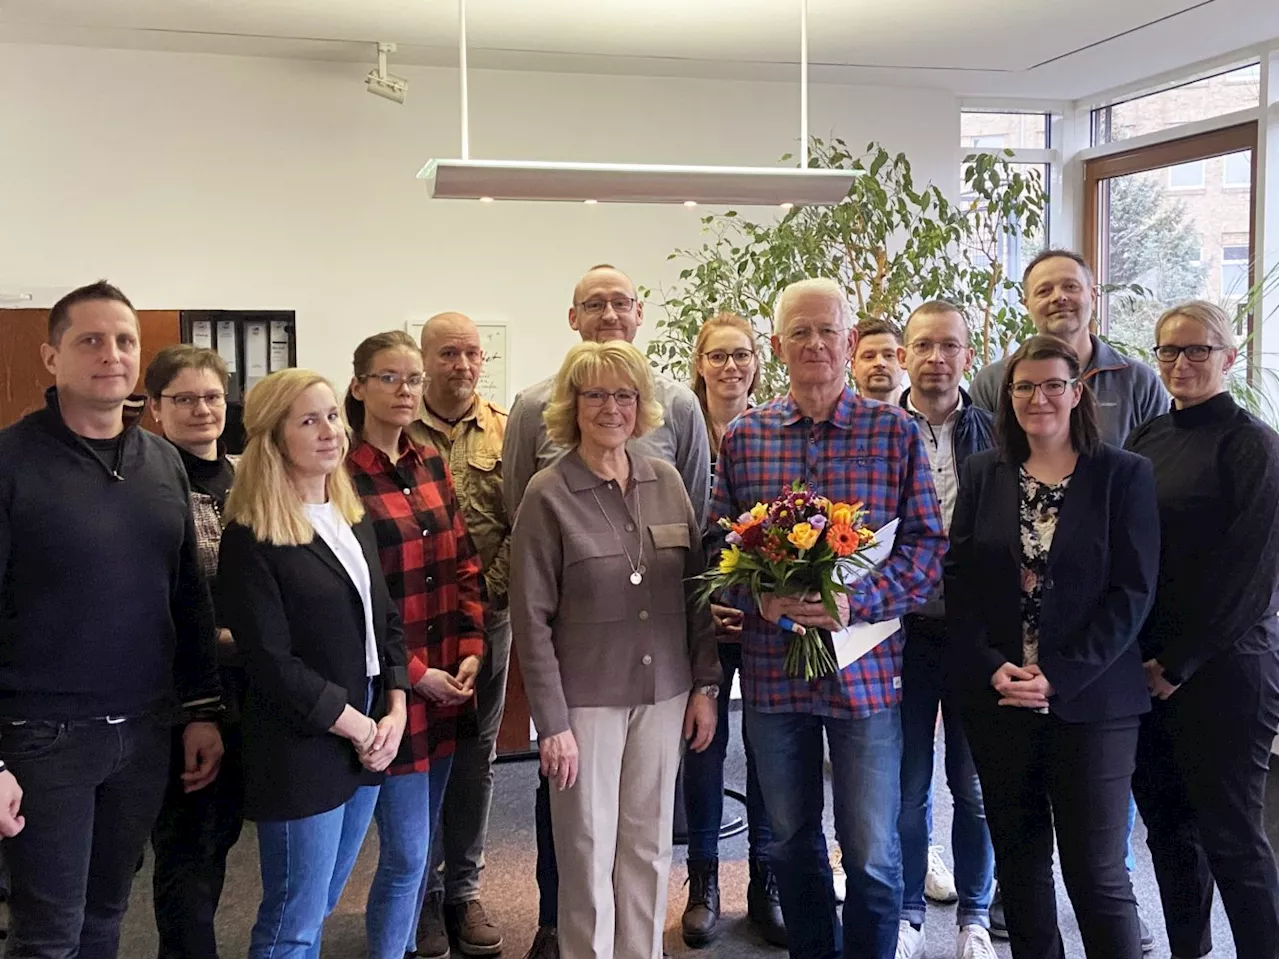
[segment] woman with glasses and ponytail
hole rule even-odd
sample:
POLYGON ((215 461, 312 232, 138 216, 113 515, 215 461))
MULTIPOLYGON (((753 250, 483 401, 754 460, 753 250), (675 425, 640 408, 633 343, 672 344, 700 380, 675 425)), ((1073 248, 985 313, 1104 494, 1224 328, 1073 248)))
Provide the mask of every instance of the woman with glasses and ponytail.
POLYGON ((1153 709, 1141 721, 1134 792, 1145 823, 1174 958, 1202 957, 1212 949, 1210 911, 1216 883, 1240 959, 1270 959, 1279 951, 1276 862, 1262 825, 1269 754, 1278 729, 1277 580, 1280 489, 1276 432, 1235 403, 1226 381, 1239 356, 1233 321, 1223 309, 1205 301, 1192 301, 1170 308, 1156 321, 1154 350, 1160 375, 1173 400, 1172 411, 1136 428, 1125 445, 1153 463, 1162 545, 1156 604, 1141 636, 1141 653, 1153 709))
POLYGON ((1052 868, 1055 832, 1062 870, 1088 959, 1140 959, 1141 949, 1137 907, 1124 861, 1128 806, 1140 716, 1151 709, 1137 639, 1155 594, 1160 545, 1154 479, 1149 461, 1100 442, 1095 398, 1081 379, 1080 361, 1071 346, 1051 335, 1032 335, 1006 362, 996 417, 996 447, 967 457, 962 470, 945 565, 948 671, 979 775, 1014 959, 1063 956, 1052 868))
POLYGON ((408 702, 408 722, 401 747, 390 768, 374 812, 380 840, 379 863, 367 898, 366 923, 371 959, 401 959, 406 954, 417 954, 416 933, 425 891, 428 856, 458 737, 478 735, 473 688, 486 652, 481 559, 469 536, 447 466, 433 446, 414 444, 404 429, 419 416, 425 379, 420 346, 403 330, 369 336, 357 347, 344 409, 353 435, 346 465, 375 532, 381 565, 403 625, 411 691, 408 702))

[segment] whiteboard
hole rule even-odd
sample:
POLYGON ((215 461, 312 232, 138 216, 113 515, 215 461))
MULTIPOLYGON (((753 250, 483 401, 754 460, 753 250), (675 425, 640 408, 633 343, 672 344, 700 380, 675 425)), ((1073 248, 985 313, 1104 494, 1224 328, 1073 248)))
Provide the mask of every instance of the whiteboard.
MULTIPOLYGON (((477 393, 506 410, 509 406, 508 393, 508 325, 504 320, 482 321, 477 320, 476 324, 484 357, 484 366, 477 387, 477 393)), ((406 320, 406 330, 419 344, 426 318, 406 320)))

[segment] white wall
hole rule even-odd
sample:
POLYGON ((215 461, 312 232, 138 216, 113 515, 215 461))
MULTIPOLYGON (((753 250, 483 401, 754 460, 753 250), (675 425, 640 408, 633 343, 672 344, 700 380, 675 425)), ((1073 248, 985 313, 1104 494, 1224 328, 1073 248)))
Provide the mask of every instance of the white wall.
MULTIPOLYGON (((365 65, 0 44, 0 292, 36 291, 36 305, 47 305, 63 290, 104 275, 120 285, 141 308, 296 309, 300 363, 345 380, 353 347, 364 336, 446 308, 511 322, 511 390, 551 372, 573 339, 564 319, 574 281, 593 262, 613 261, 646 285, 671 284, 679 268, 665 259, 674 247, 698 242, 698 210, 669 207, 431 201, 414 174, 429 157, 459 154, 456 73, 450 70, 395 68, 411 80, 408 103, 400 108, 363 92, 365 65)), ((750 164, 769 164, 796 147, 799 87, 790 84, 479 72, 471 77, 473 157, 750 164)), ((942 91, 821 86, 811 90, 811 131, 842 136, 858 151, 871 139, 908 154, 920 183, 930 179, 954 196, 959 120, 956 99, 942 91)))

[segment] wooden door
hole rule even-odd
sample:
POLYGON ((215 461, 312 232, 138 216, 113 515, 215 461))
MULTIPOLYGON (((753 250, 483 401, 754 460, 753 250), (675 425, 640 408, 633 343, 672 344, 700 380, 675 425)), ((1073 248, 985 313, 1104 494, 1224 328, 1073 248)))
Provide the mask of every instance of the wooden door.
MULTIPOLYGON (((47 338, 48 309, 0 310, 0 428, 11 424, 27 414, 44 407, 44 390, 53 384, 53 379, 41 361, 39 347, 47 338)), ((138 312, 142 345, 137 392, 142 392, 142 373, 161 348, 181 342, 178 311, 143 310, 138 312)), ((143 424, 155 431, 156 425, 151 417, 146 416, 143 424)))
POLYGON ((504 713, 497 740, 496 748, 499 755, 508 755, 526 753, 530 748, 530 725, 531 713, 519 665, 519 659, 513 643, 511 650, 507 677, 504 713))

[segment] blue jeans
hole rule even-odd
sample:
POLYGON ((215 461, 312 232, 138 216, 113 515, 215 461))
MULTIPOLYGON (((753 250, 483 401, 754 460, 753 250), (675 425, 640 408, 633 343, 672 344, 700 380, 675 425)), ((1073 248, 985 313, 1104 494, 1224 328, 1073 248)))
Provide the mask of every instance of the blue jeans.
POLYGON ((901 810, 898 822, 902 848, 904 890, 901 918, 919 926, 926 920, 924 889, 932 827, 932 798, 936 715, 941 704, 945 736, 945 770, 954 805, 951 839, 958 899, 957 922, 960 926, 974 924, 989 927, 988 913, 993 892, 994 857, 984 811, 981 789, 957 706, 942 696, 943 652, 947 638, 945 621, 911 615, 907 620, 902 672, 903 693, 900 706, 903 742, 901 777, 901 810))
POLYGON ((415 898, 415 906, 407 942, 404 947, 405 953, 416 952, 416 932, 424 902, 428 895, 439 890, 441 883, 433 882, 434 874, 440 869, 441 861, 436 857, 442 847, 435 839, 440 830, 442 804, 447 790, 454 756, 445 756, 432 761, 428 775, 429 781, 429 828, 432 839, 427 868, 423 873, 420 885, 415 898))
POLYGON ((747 707, 745 716, 774 838, 766 853, 777 880, 791 959, 894 959, 902 899, 902 867, 898 827, 903 730, 897 705, 861 718, 837 718, 795 713, 763 713, 747 707), (831 757, 835 828, 848 881, 842 924, 836 915, 836 904, 823 827, 823 731, 831 757))
POLYGON ((167 717, 144 716, 109 722, 103 720, 0 722, 0 753, 24 791, 21 808, 27 824, 19 835, 3 841, 3 854, 11 875, 11 924, 7 955, 11 957, 62 957, 75 955, 85 959, 116 959, 121 928, 139 858, 162 802, 168 780, 171 730, 167 717))
MULTIPOLYGON (((718 859, 719 832, 723 815, 724 785, 724 767, 729 737, 730 691, 734 675, 741 668, 742 652, 740 643, 719 643, 719 657, 724 676, 718 701, 718 720, 715 735, 707 749, 700 753, 687 751, 683 761, 684 793, 688 830, 688 858, 691 863, 718 859)), ((765 848, 773 840, 744 718, 743 737, 746 760, 746 804, 749 856, 751 862, 764 862, 765 848)))
POLYGON ((549 780, 539 772, 539 783, 535 797, 536 879, 539 892, 538 913, 539 926, 558 927, 558 898, 559 884, 558 863, 556 857, 550 809, 550 797, 549 780))
POLYGON ((362 786, 343 805, 320 814, 294 820, 259 822, 257 828, 263 891, 263 899, 251 935, 249 959, 319 959, 323 920, 337 903, 364 840, 381 787, 362 786))
POLYGON ((368 897, 365 916, 369 959, 402 959, 405 952, 415 950, 416 918, 421 906, 421 894, 431 840, 431 798, 430 775, 427 771, 388 776, 381 788, 374 811, 379 837, 379 859, 368 897))

